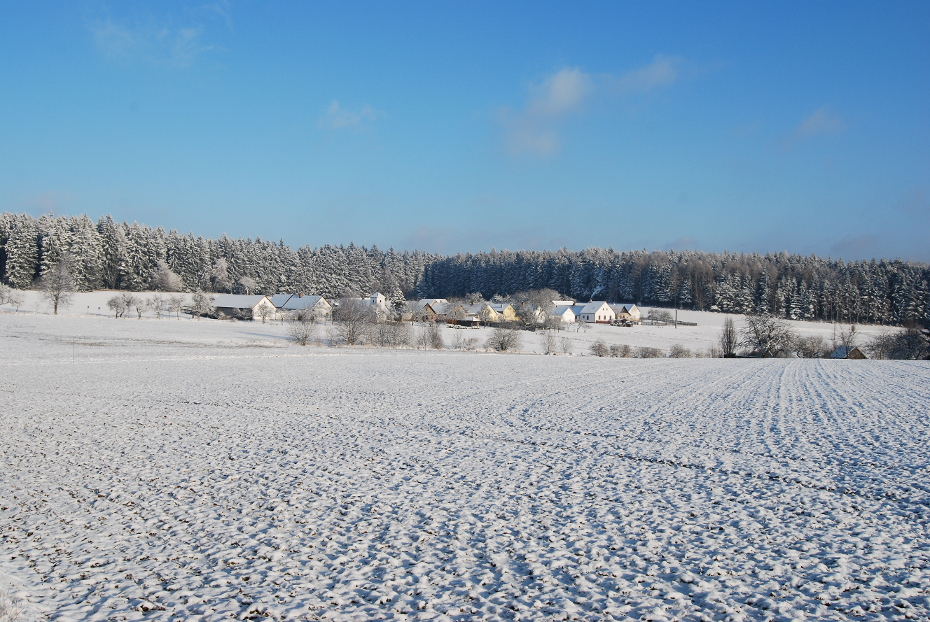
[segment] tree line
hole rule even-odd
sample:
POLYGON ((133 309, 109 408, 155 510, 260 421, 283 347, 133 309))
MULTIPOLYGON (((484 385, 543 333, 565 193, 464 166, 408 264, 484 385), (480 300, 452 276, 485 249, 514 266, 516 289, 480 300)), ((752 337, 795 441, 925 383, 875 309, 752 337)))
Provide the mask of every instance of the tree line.
POLYGON ((86 215, 73 217, 48 215, 39 217, 5 212, 0 215, 0 281, 16 289, 29 289, 68 256, 76 289, 88 291, 97 289, 195 291, 242 293, 300 292, 338 298, 348 292, 366 293, 381 291, 396 305, 408 298, 496 297, 508 298, 522 291, 552 289, 576 300, 602 299, 611 302, 739 313, 765 313, 788 319, 904 325, 930 322, 930 265, 883 259, 856 261, 786 254, 709 253, 694 251, 619 251, 595 248, 578 251, 501 251, 445 256, 417 251, 382 251, 376 247, 329 245, 292 249, 283 243, 249 238, 207 238, 102 217, 95 222, 86 215))
POLYGON ((577 300, 605 300, 609 302, 632 302, 643 305, 749 314, 764 313, 788 319, 905 325, 930 322, 930 265, 894 260, 844 261, 810 255, 711 253, 692 251, 628 251, 594 248, 581 251, 495 251, 438 258, 426 265, 419 287, 420 295, 453 297, 477 292, 486 297, 496 294, 507 297, 521 290, 550 288, 577 300))
POLYGON ((95 222, 86 215, 74 217, 46 215, 36 219, 27 214, 0 213, 0 281, 18 289, 27 289, 55 268, 67 254, 71 265, 75 288, 81 291, 104 289, 141 291, 153 289, 226 293, 254 293, 301 292, 336 297, 347 291, 380 291, 394 300, 404 301, 404 295, 415 292, 424 267, 439 256, 417 251, 398 252, 352 245, 290 248, 282 242, 226 237, 211 239, 133 223, 117 222, 108 215, 95 222))

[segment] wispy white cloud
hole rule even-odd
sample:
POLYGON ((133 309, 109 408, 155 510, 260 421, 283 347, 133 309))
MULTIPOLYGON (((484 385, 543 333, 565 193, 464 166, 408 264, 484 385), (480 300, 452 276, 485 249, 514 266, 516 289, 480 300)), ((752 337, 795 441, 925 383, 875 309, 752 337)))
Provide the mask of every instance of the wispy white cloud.
POLYGON ((541 84, 533 86, 532 95, 527 103, 525 110, 527 115, 540 118, 549 117, 556 117, 570 113, 580 108, 586 98, 592 92, 593 81, 591 76, 583 72, 578 68, 566 68, 558 71, 544 79, 541 84))
POLYGON ((385 117, 386 113, 375 109, 369 105, 364 105, 354 109, 344 108, 337 100, 333 100, 318 122, 319 127, 332 130, 349 129, 364 129, 381 117, 385 117))
MULTIPOLYGON (((131 24, 108 18, 90 23, 89 27, 96 49, 101 56, 115 62, 129 64, 139 62, 164 67, 186 68, 194 65, 201 56, 208 52, 218 50, 217 46, 207 43, 204 36, 204 23, 188 24, 182 26, 171 24, 169 20, 150 20, 144 23, 135 23, 131 24)), ((228 12, 221 12, 225 5, 218 2, 215 7, 209 14, 230 24, 228 12)))
POLYGON ((788 149, 801 142, 818 136, 841 133, 846 130, 846 125, 842 118, 835 114, 830 108, 825 106, 815 111, 803 119, 783 141, 783 146, 788 149))
POLYGON ((672 85, 687 72, 687 64, 679 57, 658 55, 650 64, 619 74, 590 74, 577 67, 566 67, 546 76, 540 82, 530 86, 528 98, 522 106, 516 109, 505 107, 498 112, 497 119, 504 131, 505 150, 512 155, 550 156, 561 148, 560 126, 570 117, 582 113, 586 103, 597 98, 651 93, 672 85))
POLYGON ((558 151, 561 142, 557 127, 564 118, 579 111, 593 90, 594 81, 590 75, 577 68, 564 68, 546 77, 539 83, 531 86, 530 95, 523 107, 518 110, 504 108, 499 111, 498 119, 504 129, 506 151, 512 155, 529 154, 539 156, 548 156, 558 151))
POLYGON ((680 79, 687 68, 687 64, 681 57, 657 55, 650 64, 630 71, 616 78, 608 76, 607 81, 612 83, 615 89, 622 93, 646 93, 668 87, 680 79))

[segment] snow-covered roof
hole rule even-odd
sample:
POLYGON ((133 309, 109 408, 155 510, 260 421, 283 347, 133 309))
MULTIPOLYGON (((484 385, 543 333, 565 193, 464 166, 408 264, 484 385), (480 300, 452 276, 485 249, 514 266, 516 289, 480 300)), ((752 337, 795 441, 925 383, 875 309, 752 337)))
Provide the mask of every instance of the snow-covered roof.
POLYGON ((829 358, 834 359, 861 358, 865 358, 865 356, 858 347, 847 348, 847 346, 843 346, 841 345, 831 354, 829 358))
POLYGON ((322 300, 326 307, 329 305, 322 296, 304 296, 300 297, 295 295, 290 298, 285 304, 283 308, 287 310, 292 310, 309 309, 315 306, 322 300))
POLYGON ((445 302, 443 303, 437 303, 431 306, 434 312, 440 315, 446 315, 453 312, 457 305, 454 303, 445 302))
POLYGON ((617 313, 628 313, 632 314, 634 310, 638 310, 638 308, 635 304, 629 303, 621 303, 623 304, 618 304, 608 305, 617 313))
POLYGON ((482 312, 488 305, 484 303, 475 304, 465 305, 463 307, 467 314, 480 315, 482 312))
POLYGON ((269 299, 276 308, 282 308, 287 301, 295 294, 285 294, 279 293, 268 297, 269 299))
POLYGON ((218 308, 253 309, 263 301, 267 297, 263 295, 245 295, 221 294, 214 297, 213 305, 218 308))
POLYGON ((576 304, 571 307, 576 314, 594 314, 607 304, 605 301, 593 301, 586 303, 582 303, 576 304))
POLYGON ((437 299, 420 299, 417 304, 417 309, 421 309, 428 305, 432 308, 436 304, 445 303, 449 302, 445 299, 437 299))
POLYGON ((551 315, 559 316, 563 316, 567 311, 571 311, 574 316, 575 314, 574 310, 572 305, 559 305, 555 306, 551 312, 551 315))

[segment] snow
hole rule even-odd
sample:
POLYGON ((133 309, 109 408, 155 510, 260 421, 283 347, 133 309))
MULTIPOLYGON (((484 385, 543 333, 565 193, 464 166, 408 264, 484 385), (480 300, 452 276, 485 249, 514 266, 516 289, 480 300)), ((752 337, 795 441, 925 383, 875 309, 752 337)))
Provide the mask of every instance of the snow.
MULTIPOLYGON (((815 360, 632 359, 293 346, 280 324, 181 319, 114 319, 106 315, 106 293, 93 293, 56 318, 45 313, 0 311, 0 590, 16 595, 32 617, 52 620, 173 619, 499 620, 610 619, 670 620, 927 619, 930 614, 930 457, 930 367, 926 362, 815 360)), ((718 315, 700 314, 699 327, 594 327, 571 337, 584 341, 600 334, 634 345, 708 347, 719 333, 718 315)))

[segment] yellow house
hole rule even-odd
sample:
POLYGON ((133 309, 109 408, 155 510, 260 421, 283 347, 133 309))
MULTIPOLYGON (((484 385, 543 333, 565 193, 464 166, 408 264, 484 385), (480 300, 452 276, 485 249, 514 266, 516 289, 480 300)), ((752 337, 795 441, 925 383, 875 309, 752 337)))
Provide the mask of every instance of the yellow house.
POLYGON ((504 303, 505 304, 489 304, 488 306, 496 313, 498 318, 496 321, 501 322, 513 322, 518 320, 518 317, 512 305, 504 303))

